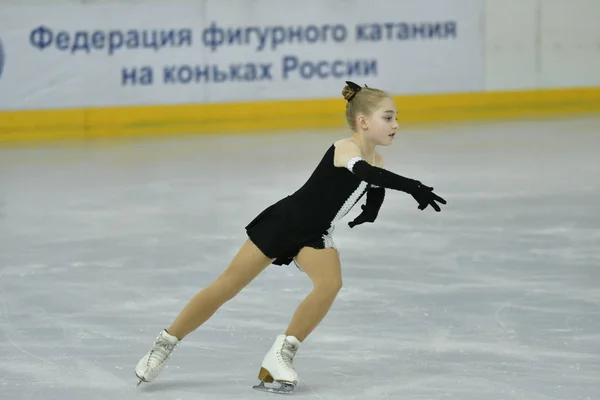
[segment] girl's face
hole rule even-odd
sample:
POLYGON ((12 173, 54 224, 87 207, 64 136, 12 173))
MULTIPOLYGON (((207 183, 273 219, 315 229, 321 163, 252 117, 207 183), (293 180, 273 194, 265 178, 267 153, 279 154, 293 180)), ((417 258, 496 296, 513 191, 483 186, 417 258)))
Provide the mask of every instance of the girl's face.
POLYGON ((391 145, 395 136, 398 127, 397 118, 397 111, 394 102, 391 98, 384 98, 379 104, 378 108, 369 116, 364 121, 367 127, 366 132, 370 140, 374 142, 377 145, 387 146, 391 145))

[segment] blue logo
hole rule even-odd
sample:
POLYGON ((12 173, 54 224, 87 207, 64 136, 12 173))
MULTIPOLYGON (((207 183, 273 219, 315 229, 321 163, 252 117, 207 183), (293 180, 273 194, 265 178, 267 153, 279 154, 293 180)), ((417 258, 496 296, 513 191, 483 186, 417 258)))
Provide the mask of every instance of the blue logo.
POLYGON ((0 42, 0 78, 2 75, 4 64, 4 51, 1 39, 0 42))

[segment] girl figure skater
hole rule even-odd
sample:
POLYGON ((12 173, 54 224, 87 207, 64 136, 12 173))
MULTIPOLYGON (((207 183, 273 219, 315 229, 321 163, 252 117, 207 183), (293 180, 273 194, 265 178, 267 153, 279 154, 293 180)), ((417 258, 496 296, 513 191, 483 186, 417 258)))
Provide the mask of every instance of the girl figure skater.
POLYGON ((439 213, 441 207, 436 203, 446 204, 445 200, 434 193, 432 188, 418 181, 395 174, 383 168, 383 159, 374 147, 392 145, 398 126, 396 119, 397 112, 393 99, 384 91, 347 81, 342 93, 346 102, 346 120, 352 131, 352 136, 337 141, 330 146, 306 183, 294 193, 269 206, 245 227, 248 238, 225 270, 217 279, 194 296, 167 329, 161 332, 151 348, 135 367, 135 373, 141 382, 150 382, 158 376, 172 352, 182 339, 202 325, 226 302, 233 298, 269 265, 288 265, 293 261, 297 267, 306 273, 313 283, 313 289, 297 308, 285 332, 277 336, 263 360, 258 376, 260 383, 253 388, 281 393, 292 393, 298 382, 298 375, 294 368, 293 361, 300 345, 325 317, 342 286, 341 264, 332 236, 335 224, 366 194, 366 200, 359 215, 349 223, 350 227, 375 220, 385 197, 385 188, 405 192, 416 200, 421 211, 430 206, 439 213))

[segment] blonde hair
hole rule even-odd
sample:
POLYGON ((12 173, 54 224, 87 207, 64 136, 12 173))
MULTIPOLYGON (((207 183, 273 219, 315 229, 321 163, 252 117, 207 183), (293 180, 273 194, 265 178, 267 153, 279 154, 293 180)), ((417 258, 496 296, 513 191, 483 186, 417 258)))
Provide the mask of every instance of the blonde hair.
POLYGON ((347 102, 346 107, 346 120, 348 124, 353 131, 356 129, 356 116, 360 114, 366 115, 370 115, 374 112, 381 100, 390 97, 388 93, 379 89, 366 87, 361 87, 354 82, 346 81, 346 85, 342 91, 342 95, 347 102))

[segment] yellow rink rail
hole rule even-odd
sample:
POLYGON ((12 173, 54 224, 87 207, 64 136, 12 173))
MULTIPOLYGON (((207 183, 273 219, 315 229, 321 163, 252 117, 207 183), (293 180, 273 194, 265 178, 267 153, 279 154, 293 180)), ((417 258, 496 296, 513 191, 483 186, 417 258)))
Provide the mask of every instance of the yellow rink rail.
MULTIPOLYGON (((261 133, 287 130, 343 127, 345 100, 338 99, 274 101, 210 104, 170 105, 93 108, 57 110, 0 111, 0 145, 18 142, 64 139, 88 139, 99 137, 189 133, 220 133, 232 132, 261 133)), ((570 88, 527 91, 489 92, 395 96, 399 112, 399 123, 436 123, 448 121, 495 120, 534 117, 548 117, 584 113, 600 112, 600 87, 587 88, 570 88)))

